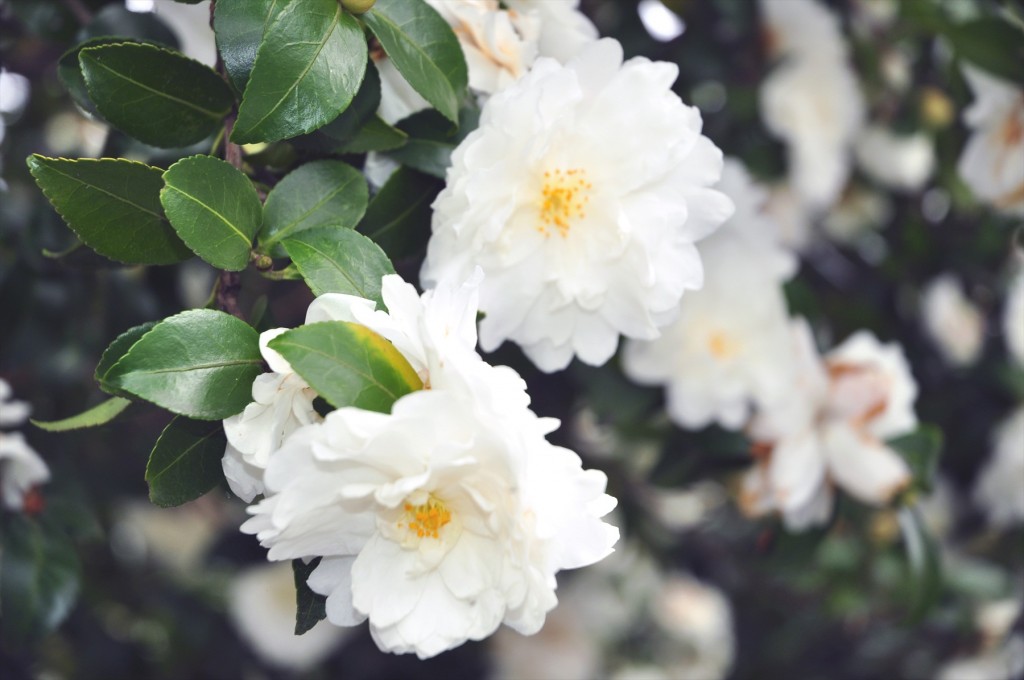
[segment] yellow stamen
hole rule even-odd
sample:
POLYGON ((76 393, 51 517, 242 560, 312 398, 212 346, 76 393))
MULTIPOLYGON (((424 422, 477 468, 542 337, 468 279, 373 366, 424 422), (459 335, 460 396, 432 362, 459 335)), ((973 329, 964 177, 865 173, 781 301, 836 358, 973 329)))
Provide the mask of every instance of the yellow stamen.
POLYGON ((413 505, 407 502, 403 507, 405 512, 404 517, 405 521, 398 523, 399 528, 407 528, 409 532, 420 538, 439 538, 439 531, 451 521, 451 514, 444 503, 431 496, 427 502, 419 505, 413 505))
POLYGON ((558 169, 543 172, 544 182, 538 203, 539 213, 539 222, 537 229, 546 236, 550 236, 555 229, 562 237, 566 237, 573 223, 586 218, 585 207, 590 199, 589 195, 592 185, 586 178, 585 169, 573 168, 565 171, 558 169))

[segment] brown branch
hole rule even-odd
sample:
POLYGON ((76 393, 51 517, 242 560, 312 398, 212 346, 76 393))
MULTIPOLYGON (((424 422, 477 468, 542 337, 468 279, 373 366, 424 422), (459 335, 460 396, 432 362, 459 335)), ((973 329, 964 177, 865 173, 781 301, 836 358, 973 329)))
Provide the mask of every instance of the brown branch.
POLYGON ((216 301, 218 309, 244 320, 239 304, 238 299, 241 288, 239 272, 222 271, 218 281, 216 293, 216 301))

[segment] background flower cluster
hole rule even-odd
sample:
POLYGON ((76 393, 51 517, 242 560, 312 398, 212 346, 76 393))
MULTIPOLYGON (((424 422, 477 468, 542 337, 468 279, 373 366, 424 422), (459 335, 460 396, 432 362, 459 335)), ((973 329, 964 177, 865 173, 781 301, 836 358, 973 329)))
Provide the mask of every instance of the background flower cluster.
MULTIPOLYGON (((381 655, 367 631, 321 625, 295 636, 295 583, 288 563, 270 563, 254 538, 238 532, 245 510, 226 484, 179 509, 156 509, 145 498, 145 452, 168 418, 155 408, 135 407, 132 418, 75 434, 44 434, 25 419, 57 420, 95 403, 93 369, 104 347, 125 328, 204 305, 216 272, 196 259, 166 268, 115 267, 75 245, 24 167, 25 156, 127 157, 165 168, 186 153, 146 146, 82 113, 60 85, 57 66, 63 52, 87 37, 115 33, 173 43, 200 62, 215 63, 208 3, 13 1, 0 9, 4 58, 0 81, 0 329, 0 477, 7 553, 31 540, 33 523, 45 523, 64 539, 46 546, 51 571, 70 585, 54 597, 55 632, 22 630, 14 598, 0 591, 3 677, 415 677, 576 678, 873 677, 1017 677, 1024 671, 1024 236, 1024 14, 1012 3, 983 0, 610 1, 429 2, 460 37, 474 98, 504 105, 479 123, 507 131, 516 125, 513 93, 537 59, 567 63, 601 35, 616 38, 626 53, 676 65, 675 93, 701 113, 704 135, 725 153, 724 172, 709 182, 736 207, 708 220, 726 223, 696 245, 703 263, 702 290, 683 292, 677 320, 654 333, 628 324, 588 335, 553 340, 547 320, 503 324, 499 299, 553 296, 552 290, 515 288, 499 256, 489 269, 504 296, 482 289, 482 349, 489 364, 511 366, 525 378, 536 414, 563 422, 548 438, 604 472, 619 507, 606 519, 622 531, 615 554, 587 570, 559 574, 558 605, 535 636, 505 630, 427 661, 381 655)), ((438 271, 460 269, 464 280, 478 262, 456 260, 480 243, 454 245, 463 215, 518 208, 468 205, 452 187, 475 197, 517 176, 508 151, 479 133, 453 154, 447 189, 436 202, 431 243, 431 210, 418 205, 419 236, 386 246, 400 275, 434 285, 438 271)), ((265 314, 264 328, 300 326, 312 296, 301 282, 274 282, 243 273, 241 306, 265 314)), ((382 120, 396 124, 428 106, 378 54, 382 120)), ((424 169, 422 158, 345 154, 377 191, 397 165, 424 169)), ((252 152, 271 170, 316 154, 317 140, 307 136, 252 152)), ((641 148, 650 129, 629 129, 646 111, 639 100, 602 152, 641 148)), ((261 490, 226 469, 233 491, 247 500, 261 490)), ((657 319, 656 286, 642 300, 657 319)), ((542 238, 565 238, 554 218, 542 238)), ((439 180, 413 173, 414 180, 440 190, 439 180)), ((610 258, 608 290, 622 277, 610 258)), ((637 174, 612 177, 622 187, 637 174)))

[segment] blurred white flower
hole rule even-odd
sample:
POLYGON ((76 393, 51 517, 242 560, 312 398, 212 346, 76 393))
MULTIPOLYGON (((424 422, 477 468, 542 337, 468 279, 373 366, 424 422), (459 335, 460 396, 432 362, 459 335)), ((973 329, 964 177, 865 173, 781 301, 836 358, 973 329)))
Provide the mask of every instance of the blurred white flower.
POLYGON ((147 500, 134 500, 118 503, 112 516, 115 520, 110 533, 111 550, 120 560, 135 564, 150 562, 169 571, 181 579, 191 579, 204 574, 202 567, 203 558, 213 541, 229 525, 237 526, 237 519, 211 495, 182 506, 171 508, 158 508, 147 500))
POLYGON ((855 244, 862 240, 865 235, 880 229, 888 223, 892 213, 892 207, 887 195, 879 191, 854 184, 850 184, 839 200, 822 219, 823 231, 833 240, 842 244, 855 244))
POLYGON ((304 671, 312 668, 325 659, 347 637, 348 631, 321 622, 302 635, 294 634, 297 605, 293 571, 290 562, 252 566, 241 571, 234 577, 227 590, 228 610, 231 620, 243 638, 257 655, 269 664, 294 671, 304 671))
POLYGON ((368 617, 372 636, 383 650, 429 657, 473 639, 488 637, 503 622, 524 634, 536 633, 555 604, 555 572, 594 563, 610 553, 619 531, 599 520, 616 502, 605 494, 605 474, 584 470, 573 451, 550 445, 545 438, 558 422, 539 418, 528 409, 525 385, 511 369, 480 364, 478 378, 491 382, 496 401, 478 400, 476 392, 451 389, 420 390, 397 400, 390 415, 344 407, 328 415, 324 422, 298 430, 269 465, 265 477, 269 497, 249 510, 255 516, 243 525, 243 532, 256 534, 273 560, 322 555, 324 559, 308 580, 311 589, 327 596, 327 618, 337 625, 354 625, 368 617))
POLYGON ((768 130, 787 144, 790 180, 797 195, 813 209, 826 208, 837 199, 849 176, 852 145, 863 124, 865 106, 856 76, 847 59, 847 48, 835 16, 822 5, 812 0, 761 0, 769 46, 781 60, 762 84, 760 101, 762 117, 768 130))
POLYGON ((563 64, 576 56, 590 43, 598 39, 598 31, 591 21, 578 9, 579 0, 505 0, 504 4, 515 12, 536 18, 539 27, 538 46, 538 56, 552 57, 563 64))
POLYGON ((774 510, 781 513, 789 529, 798 530, 826 521, 831 511, 834 484, 864 503, 883 505, 910 482, 911 472, 902 457, 884 443, 887 439, 911 432, 918 422, 912 406, 918 391, 900 346, 894 343, 883 345, 869 332, 859 331, 821 360, 807 323, 801 319, 794 323, 794 381, 790 395, 757 414, 749 429, 759 460, 745 477, 740 502, 745 512, 757 516, 774 510))
MULTIPOLYGON (((0 500, 7 509, 14 511, 26 510, 26 498, 33 488, 48 481, 50 477, 50 470, 37 452, 31 447, 20 432, 0 432, 0 500)), ((26 402, 12 399, 12 391, 10 385, 4 380, 0 378, 0 427, 12 427, 21 425, 28 419, 31 409, 26 402)))
POLYGON ((787 353, 790 341, 788 315, 780 283, 793 274, 797 265, 792 253, 778 245, 778 227, 762 211, 767 192, 753 183, 742 164, 729 159, 717 188, 734 201, 737 211, 723 227, 699 245, 706 273, 704 288, 683 297, 679 317, 654 340, 631 340, 626 345, 622 365, 628 377, 643 384, 666 385, 668 415, 683 428, 697 429, 715 422, 733 430, 741 427, 749 420, 752 402, 772 403, 790 388, 790 370, 778 357, 787 353))
POLYGON ((865 129, 856 143, 855 150, 859 165, 870 177, 884 186, 892 189, 915 192, 921 190, 933 174, 936 162, 934 145, 930 136, 922 132, 911 135, 899 135, 881 126, 871 125, 865 129))
POLYGON ((963 180, 979 199, 1010 215, 1024 216, 1024 91, 1012 84, 970 65, 964 65, 964 75, 974 95, 974 101, 964 112, 964 122, 974 131, 967 143, 958 162, 958 171, 963 180))
POLYGON ((733 630, 732 611, 729 601, 722 591, 685 574, 674 574, 667 577, 653 604, 653 618, 673 640, 664 662, 671 670, 670 677, 682 680, 718 680, 726 676, 735 659, 735 635, 733 630))
POLYGON ((954 659, 941 667, 936 676, 939 680, 1017 680, 1024 672, 1024 634, 1017 634, 1008 637, 1004 643, 992 649, 985 650, 974 656, 954 659))
POLYGON ((592 44, 566 66, 542 57, 525 78, 487 101, 478 127, 454 152, 446 186, 434 204, 433 232, 421 276, 427 288, 445 276, 466 277, 478 264, 487 274, 480 290, 481 309, 486 315, 480 326, 481 348, 491 352, 507 339, 515 340, 542 370, 549 372, 565 368, 575 354, 587 364, 601 365, 614 354, 620 335, 652 340, 675 315, 684 290, 700 288, 704 276, 695 242, 717 228, 733 211, 731 200, 710 187, 720 178, 722 154, 701 132, 701 115, 669 90, 679 71, 675 65, 638 58, 622 63, 622 47, 614 40, 604 39, 592 44))
POLYGON ((995 526, 1004 527, 1024 522, 1024 485, 1020 484, 1024 476, 1024 405, 1019 408, 998 425, 993 434, 993 450, 976 483, 974 490, 974 502, 984 509, 990 522, 995 526))
POLYGON ((1006 297, 1003 315, 1003 326, 1004 340, 1011 356, 1019 365, 1024 366, 1024 267, 1022 267, 1013 278, 1009 286, 1009 290, 1006 297))
POLYGON ((155 0, 152 9, 161 20, 168 24, 180 43, 182 53, 212 67, 216 64, 217 56, 216 38, 210 23, 210 2, 206 0, 196 3, 183 3, 176 0, 155 0))
POLYGON ((966 366, 974 363, 980 355, 984 339, 985 319, 979 310, 964 294, 960 283, 954 275, 946 273, 936 278, 927 284, 922 293, 921 307, 922 319, 926 332, 948 362, 955 366, 966 366))
POLYGON ((797 253, 804 251, 812 241, 814 234, 813 217, 812 212, 791 187, 785 183, 778 183, 771 186, 764 207, 764 212, 778 225, 780 241, 784 246, 797 253))
MULTIPOLYGON (((355 322, 365 326, 389 340, 410 363, 424 385, 429 387, 462 386, 465 378, 458 370, 463 363, 481 361, 475 351, 478 273, 461 287, 445 283, 421 296, 396 274, 382 277, 382 298, 390 311, 374 310, 375 302, 350 295, 326 294, 314 299, 307 311, 305 324, 327 321, 355 322)), ((287 437, 299 427, 323 420, 313 407, 316 394, 281 355, 268 347, 267 343, 288 329, 272 329, 261 334, 259 347, 272 372, 258 376, 252 387, 253 401, 241 414, 224 420, 228 444, 222 463, 226 477, 233 492, 247 502, 263 491, 262 475, 272 455, 280 448, 287 437)))

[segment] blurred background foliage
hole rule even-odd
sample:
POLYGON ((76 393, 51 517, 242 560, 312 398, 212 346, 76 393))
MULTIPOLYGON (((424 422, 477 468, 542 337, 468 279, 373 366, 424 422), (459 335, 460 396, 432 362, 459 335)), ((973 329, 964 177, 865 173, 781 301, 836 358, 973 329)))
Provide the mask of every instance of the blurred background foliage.
MULTIPOLYGON (((1008 360, 996 330, 1019 223, 977 204, 955 173, 967 134, 959 114, 972 99, 957 64, 963 55, 1024 82, 1020 35, 1005 32, 1024 21, 1020 4, 990 0, 906 0, 890 3, 897 15, 890 24, 871 24, 862 0, 828 2, 842 17, 871 118, 906 132, 924 130, 934 141, 938 159, 934 179, 921 191, 885 194, 889 216, 841 238, 814 238, 804 251, 800 273, 786 289, 792 314, 804 314, 832 345, 861 327, 902 344, 920 387, 917 413, 943 441, 936 486, 914 491, 922 500, 913 511, 872 510, 844 499, 829 528, 789 535, 776 520, 750 521, 730 501, 736 475, 752 460, 743 436, 714 428, 691 433, 672 426, 663 414, 661 391, 631 385, 614 364, 597 369, 576 364, 566 373, 542 375, 509 344, 488 359, 513 366, 527 379, 537 413, 563 419, 554 440, 580 451, 588 466, 607 470, 625 539, 611 565, 559 577, 564 610, 537 639, 473 642, 428 662, 378 653, 364 628, 351 633, 314 669, 276 662, 255 650, 229 613, 237 574, 266 560, 253 538, 237 533, 244 507, 223 488, 174 511, 147 507, 144 471, 149 448, 170 415, 140 403, 112 425, 64 436, 26 428, 26 435, 54 471, 41 518, 4 517, 4 542, 16 541, 32 522, 47 523, 74 543, 54 548, 54 562, 80 573, 78 592, 57 593, 51 606, 72 609, 55 633, 18 629, 5 601, 0 673, 3 678, 366 678, 519 676, 510 657, 590 658, 589 673, 622 677, 673 677, 687 669, 690 677, 927 678, 952 660, 993 650, 991 605, 1022 594, 1024 531, 993 529, 970 500, 971 487, 989 452, 992 428, 1024 397, 1024 374, 1008 360), (951 368, 921 329, 919 307, 923 285, 942 272, 954 272, 990 322, 981 360, 968 368, 951 368), (656 603, 671 574, 688 574, 727 597, 726 636, 707 640, 692 632, 708 624, 706 598, 681 599, 696 621, 687 636, 667 634, 656 603), (571 619, 577 599, 605 604, 585 626, 571 619), (913 85, 898 92, 886 80, 894 61, 908 70, 913 85), (926 548, 920 561, 907 557, 914 533, 926 548), (718 665, 700 666, 701 654, 725 658, 718 665)), ((42 421, 61 418, 102 401, 92 373, 101 352, 123 330, 206 302, 215 273, 197 260, 166 267, 121 267, 82 249, 31 180, 23 160, 32 153, 60 156, 127 156, 161 167, 208 146, 169 151, 146 147, 82 115, 59 80, 60 56, 87 37, 116 34, 182 46, 195 36, 162 21, 163 0, 156 14, 133 12, 116 0, 7 0, 0 5, 0 60, 27 96, 14 103, 10 82, 2 92, 3 144, 0 156, 0 373, 42 421)), ((755 3, 738 0, 583 0, 582 7, 603 34, 620 39, 627 53, 678 64, 677 93, 703 111, 706 135, 765 182, 784 176, 785 150, 765 129, 758 110, 758 88, 770 69, 755 3), (682 35, 659 35, 641 17, 654 6, 672 11, 682 35)), ((274 282, 243 272, 242 309, 265 326, 298 324, 312 295, 300 281, 274 282)), ((300 139, 267 148, 259 171, 275 178, 296 161, 323 155, 322 146, 300 139)), ((429 228, 429 212, 421 213, 395 268, 414 281, 429 228)), ((849 190, 881 188, 857 173, 849 190)), ((438 186, 417 175, 429 192, 438 186)))

